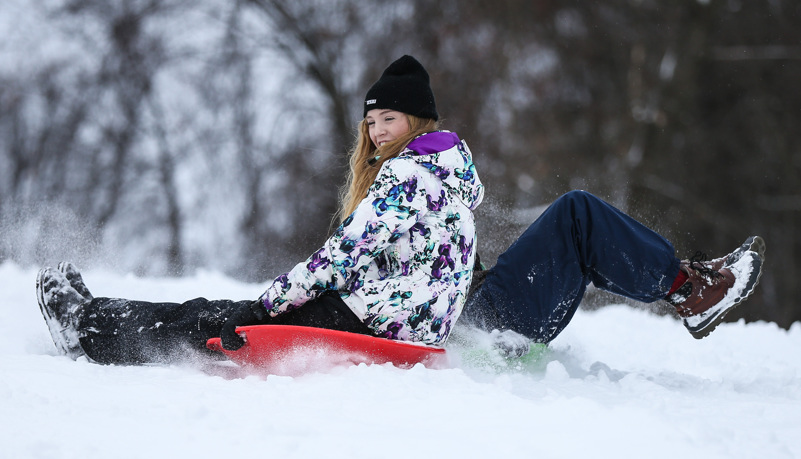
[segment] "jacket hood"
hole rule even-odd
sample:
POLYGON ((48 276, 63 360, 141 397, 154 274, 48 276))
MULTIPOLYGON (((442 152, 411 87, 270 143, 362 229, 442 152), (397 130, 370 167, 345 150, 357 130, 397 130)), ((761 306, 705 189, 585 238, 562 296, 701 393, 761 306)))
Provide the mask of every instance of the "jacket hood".
POLYGON ((473 210, 478 206, 483 198, 484 188, 476 172, 471 153, 465 142, 458 137, 455 133, 447 131, 437 131, 422 135, 410 142, 403 154, 414 158, 416 162, 428 170, 442 181, 448 193, 462 201, 469 208, 473 210))

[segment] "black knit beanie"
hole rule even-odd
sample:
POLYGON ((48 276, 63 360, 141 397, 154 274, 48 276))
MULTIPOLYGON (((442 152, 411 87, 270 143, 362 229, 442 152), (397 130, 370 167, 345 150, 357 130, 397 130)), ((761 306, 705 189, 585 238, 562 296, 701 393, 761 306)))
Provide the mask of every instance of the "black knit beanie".
POLYGON ((429 75, 420 63, 413 56, 405 55, 387 67, 378 81, 369 89, 365 98, 363 118, 371 109, 390 109, 422 118, 427 118, 438 120, 434 96, 429 84, 429 75))

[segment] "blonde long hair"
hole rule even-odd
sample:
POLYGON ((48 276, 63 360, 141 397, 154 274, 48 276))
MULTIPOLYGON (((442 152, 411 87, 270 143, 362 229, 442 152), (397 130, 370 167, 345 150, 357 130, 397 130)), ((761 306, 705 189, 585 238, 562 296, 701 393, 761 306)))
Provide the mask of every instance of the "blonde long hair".
POLYGON ((340 197, 341 206, 338 214, 340 222, 347 218, 367 195, 368 190, 375 180, 381 167, 384 162, 399 155, 412 140, 418 136, 427 133, 436 131, 439 127, 438 121, 427 118, 422 118, 406 114, 409 125, 409 131, 398 138, 378 148, 374 146, 370 138, 368 125, 365 119, 359 123, 357 141, 350 153, 350 170, 346 184, 343 188, 340 197))

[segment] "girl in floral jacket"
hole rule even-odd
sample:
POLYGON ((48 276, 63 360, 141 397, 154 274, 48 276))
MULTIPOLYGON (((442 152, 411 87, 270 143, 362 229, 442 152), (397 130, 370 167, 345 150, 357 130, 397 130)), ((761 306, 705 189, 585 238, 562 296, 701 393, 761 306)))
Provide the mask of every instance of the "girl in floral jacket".
POLYGON ((170 361, 185 355, 188 348, 204 352, 207 339, 221 335, 223 347, 236 350, 244 343, 235 330, 237 326, 259 324, 288 324, 329 328, 433 345, 443 345, 462 309, 474 269, 476 240, 472 211, 481 201, 484 192, 467 145, 453 133, 436 129, 438 116, 427 72, 413 57, 405 56, 392 63, 367 93, 358 141, 351 156, 351 173, 341 209, 342 222, 325 244, 308 258, 274 280, 257 301, 239 301, 195 299, 184 303, 149 303, 123 299, 93 298, 73 264, 63 262, 58 269, 44 268, 37 278, 38 301, 59 351, 74 358, 84 355, 99 363, 137 363, 170 361))

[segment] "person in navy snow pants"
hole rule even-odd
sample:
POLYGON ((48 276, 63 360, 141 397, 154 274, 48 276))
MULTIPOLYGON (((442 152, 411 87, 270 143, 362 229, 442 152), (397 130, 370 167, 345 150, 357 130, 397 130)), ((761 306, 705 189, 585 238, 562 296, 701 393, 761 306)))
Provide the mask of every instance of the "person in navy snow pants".
MULTIPOLYGON (((556 201, 501 255, 493 269, 475 272, 475 228, 473 212, 485 194, 468 146, 454 133, 440 130, 428 73, 416 59, 407 55, 391 63, 365 96, 357 143, 351 151, 348 191, 342 201, 340 226, 317 252, 273 280, 257 300, 240 302, 198 299, 183 303, 151 303, 91 296, 78 270, 70 263, 40 270, 36 280, 37 302, 59 353, 75 359, 84 355, 100 363, 138 363, 171 361, 189 349, 204 351, 207 338, 220 335, 223 348, 234 351, 245 344, 236 327, 248 325, 287 324, 325 327, 442 347, 458 320, 489 331, 515 332, 532 341, 548 343, 570 322, 590 282, 605 290, 644 302, 665 299, 674 306, 693 338, 706 337, 732 308, 747 298, 758 283, 764 258, 764 241, 755 235, 726 257, 707 261, 705 255, 679 261, 669 241, 586 191, 569 192, 556 201)), ((521 356, 529 348, 495 341, 500 348, 521 356)))

